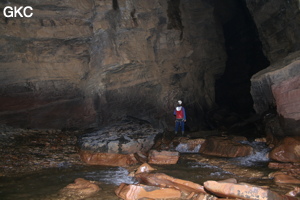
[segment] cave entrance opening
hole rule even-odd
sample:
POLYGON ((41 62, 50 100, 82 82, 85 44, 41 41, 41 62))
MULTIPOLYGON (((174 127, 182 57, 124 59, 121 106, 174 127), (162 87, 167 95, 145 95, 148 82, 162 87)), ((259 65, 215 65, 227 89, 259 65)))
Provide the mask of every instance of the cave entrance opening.
POLYGON ((224 73, 220 78, 216 80, 215 86, 216 96, 216 102, 218 106, 227 108, 232 111, 246 118, 252 113, 254 113, 253 102, 250 92, 250 88, 251 84, 250 80, 252 76, 259 71, 269 66, 269 61, 264 55, 256 26, 250 14, 245 2, 242 0, 215 0, 215 18, 222 24, 227 56, 226 67, 224 73))

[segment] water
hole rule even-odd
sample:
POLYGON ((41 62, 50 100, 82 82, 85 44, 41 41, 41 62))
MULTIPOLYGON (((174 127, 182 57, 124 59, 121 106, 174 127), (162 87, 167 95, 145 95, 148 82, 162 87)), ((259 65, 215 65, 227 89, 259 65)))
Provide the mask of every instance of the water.
POLYGON ((181 153, 195 153, 199 152, 200 148, 201 148, 201 144, 199 144, 193 149, 189 149, 188 144, 180 143, 176 148, 175 150, 181 153))
POLYGON ((261 142, 257 142, 253 141, 253 142, 246 141, 242 141, 239 143, 246 144, 247 144, 253 147, 254 151, 253 154, 245 157, 235 158, 231 160, 234 161, 238 164, 244 166, 252 167, 259 166, 263 166, 267 164, 268 164, 269 161, 268 154, 270 150, 265 143, 261 142))
MULTIPOLYGON (((102 190, 93 196, 84 199, 89 200, 118 200, 119 198, 115 195, 114 190, 122 183, 135 184, 136 180, 128 175, 129 173, 127 169, 120 167, 86 166, 73 167, 66 167, 47 170, 20 177, 0 177, 0 200, 28 200, 62 200, 58 194, 58 192, 68 184, 73 183, 76 178, 83 178, 88 180, 100 182, 100 186, 102 190)), ((232 172, 226 171, 226 167, 222 166, 221 162, 234 163, 241 168, 245 167, 252 168, 257 168, 258 165, 261 170, 267 169, 266 164, 268 161, 266 154, 268 153, 269 149, 261 143, 247 143, 255 148, 255 153, 252 155, 244 158, 226 159, 219 158, 218 159, 209 157, 206 159, 210 162, 216 159, 215 163, 219 163, 219 165, 213 165, 203 162, 191 159, 190 158, 194 156, 201 156, 198 154, 182 154, 178 164, 174 165, 152 165, 158 172, 167 174, 176 178, 192 181, 201 185, 208 180, 223 180, 229 178, 233 178, 242 179, 232 172)), ((241 181, 254 184, 269 185, 276 189, 272 180, 266 179, 257 179, 245 178, 241 181)))
POLYGON ((63 169, 52 169, 43 171, 38 173, 27 175, 20 177, 0 177, 0 194, 1 200, 5 200, 40 199, 58 199, 55 194, 60 190, 69 184, 74 182, 75 178, 82 178, 93 181, 101 182, 101 188, 106 191, 100 195, 101 197, 94 196, 98 199, 119 199, 115 196, 114 191, 119 184, 123 183, 134 184, 135 180, 131 177, 128 176, 128 172, 125 168, 117 167, 111 167, 91 166, 89 167, 82 167, 63 169), (108 195, 102 195, 108 191, 108 195))

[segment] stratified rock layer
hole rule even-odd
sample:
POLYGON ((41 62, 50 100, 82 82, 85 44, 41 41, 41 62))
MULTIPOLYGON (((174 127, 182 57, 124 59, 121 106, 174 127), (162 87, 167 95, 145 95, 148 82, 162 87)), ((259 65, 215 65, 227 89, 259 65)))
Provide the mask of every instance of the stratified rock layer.
POLYGON ((281 117, 281 125, 286 134, 293 135, 299 134, 300 126, 299 119, 300 121, 300 103, 299 99, 300 89, 300 60, 299 58, 300 52, 295 52, 287 57, 283 60, 265 69, 254 75, 251 79, 251 92, 254 102, 254 107, 257 113, 261 113, 265 112, 271 107, 276 107, 278 113, 281 117))
POLYGON ((149 151, 154 144, 156 136, 160 133, 159 130, 153 128, 149 123, 142 121, 134 119, 125 119, 120 122, 107 127, 95 132, 89 133, 82 135, 78 141, 78 143, 80 150, 80 155, 83 161, 89 164, 96 165, 124 166, 134 164, 138 162, 133 154, 136 153, 145 153, 149 151))
MULTIPOLYGON (((215 21, 213 4, 204 0, 198 1, 127 0, 117 1, 108 0, 96 1, 92 0, 35 1, 26 0, 22 1, 12 0, 9 5, 14 6, 27 5, 33 7, 33 16, 29 18, 7 18, 0 22, 1 67, 0 82, 0 121, 10 125, 31 128, 88 128, 110 123, 128 115, 147 120, 158 126, 165 127, 173 124, 172 110, 177 99, 182 99, 188 112, 190 127, 199 126, 197 119, 203 115, 202 106, 211 107, 214 102, 214 83, 215 77, 223 73, 226 57, 223 38, 220 25, 215 21)), ((5 1, 0 3, 1 10, 7 5, 5 1)))

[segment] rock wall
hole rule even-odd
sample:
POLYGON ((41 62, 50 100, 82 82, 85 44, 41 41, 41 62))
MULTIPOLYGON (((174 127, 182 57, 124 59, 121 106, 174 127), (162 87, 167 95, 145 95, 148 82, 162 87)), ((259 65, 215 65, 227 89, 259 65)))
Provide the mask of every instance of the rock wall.
POLYGON ((278 113, 281 117, 281 123, 286 135, 298 135, 300 130, 300 112, 299 91, 300 67, 299 63, 300 49, 300 37, 299 30, 300 21, 298 20, 300 16, 300 5, 298 0, 287 1, 279 0, 281 1, 272 0, 270 1, 263 1, 259 2, 255 1, 247 1, 247 5, 255 21, 258 28, 259 34, 263 44, 263 49, 271 64, 268 68, 257 73, 251 79, 251 92, 254 102, 254 107, 257 113, 261 113, 265 112, 271 107, 276 107, 278 113))
POLYGON ((0 44, 1 48, 0 67, 1 71, 0 78, 1 85, 0 90, 0 122, 16 126, 39 128, 74 128, 93 127, 119 120, 123 116, 128 115, 147 120, 158 126, 164 127, 173 126, 173 119, 172 112, 177 99, 182 99, 188 114, 188 122, 190 127, 198 126, 204 110, 214 105, 214 87, 215 77, 223 73, 226 57, 224 49, 224 43, 220 25, 215 21, 213 1, 205 0, 175 0, 171 1, 159 0, 150 1, 146 0, 100 0, 51 1, 47 0, 39 2, 29 0, 21 1, 13 0, 9 2, 1 1, 0 7, 26 5, 33 6, 33 18, 2 18, 0 25, 0 44))

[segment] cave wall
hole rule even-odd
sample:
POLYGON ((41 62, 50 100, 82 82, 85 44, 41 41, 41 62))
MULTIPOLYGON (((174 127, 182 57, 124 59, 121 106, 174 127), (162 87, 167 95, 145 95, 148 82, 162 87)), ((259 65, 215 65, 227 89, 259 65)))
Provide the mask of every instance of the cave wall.
MULTIPOLYGON (((201 120, 206 109, 214 105, 214 86, 215 78, 223 73, 226 57, 222 32, 220 24, 215 20, 213 1, 207 0, 156 0, 152 1, 142 0, 106 0, 96 1, 92 0, 56 1, 49 0, 38 2, 29 0, 23 1, 14 0, 9 5, 28 5, 33 7, 33 18, 6 18, 1 15, 0 30, 0 49, 1 53, 0 62, 0 93, 0 122, 15 126, 34 128, 81 128, 94 127, 116 121, 127 115, 147 120, 160 127, 167 127, 173 124, 172 112, 177 99, 182 99, 188 114, 188 124, 192 129, 201 126, 201 120)), ((9 3, 2 0, 0 5, 3 9, 9 3)))
POLYGON ((251 77, 251 92, 254 103, 254 108, 257 113, 263 113, 271 108, 275 108, 280 117, 280 123, 286 135, 300 135, 300 103, 299 99, 300 91, 300 33, 300 4, 298 0, 285 1, 285 0, 271 0, 267 1, 246 1, 249 10, 256 24, 263 46, 264 52, 270 62, 270 66, 251 77))

